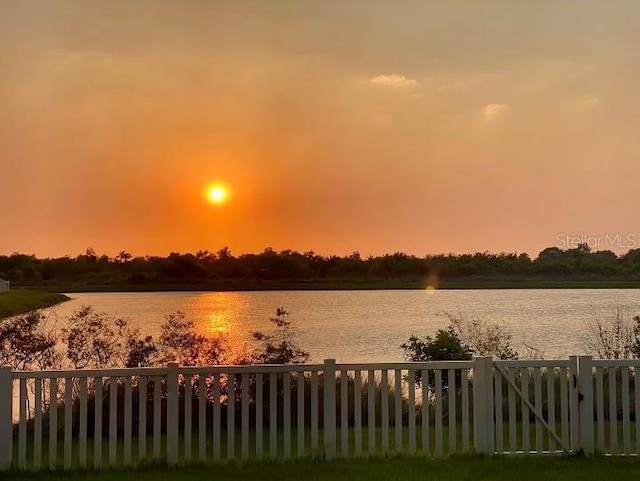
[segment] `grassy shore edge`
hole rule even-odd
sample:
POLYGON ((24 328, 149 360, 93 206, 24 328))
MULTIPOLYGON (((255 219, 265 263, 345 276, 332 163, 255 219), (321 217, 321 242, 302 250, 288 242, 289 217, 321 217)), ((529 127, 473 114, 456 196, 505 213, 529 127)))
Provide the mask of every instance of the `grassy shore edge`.
POLYGON ((69 297, 58 292, 52 292, 48 290, 13 289, 9 292, 0 294, 0 319, 25 313, 30 311, 49 307, 70 300, 69 297))

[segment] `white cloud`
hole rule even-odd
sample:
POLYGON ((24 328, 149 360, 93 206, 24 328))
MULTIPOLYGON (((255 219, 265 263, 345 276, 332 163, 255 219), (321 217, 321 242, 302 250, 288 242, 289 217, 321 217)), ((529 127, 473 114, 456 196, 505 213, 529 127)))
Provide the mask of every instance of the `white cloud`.
POLYGON ((492 121, 508 113, 511 107, 507 104, 497 103, 487 104, 483 109, 483 113, 485 121, 492 121))
POLYGON ((599 98, 595 97, 587 97, 578 101, 578 106, 579 108, 588 109, 597 109, 600 107, 601 103, 599 98))
POLYGON ((370 82, 376 84, 387 85, 395 87, 404 87, 418 84, 417 80, 409 79, 405 75, 394 74, 382 74, 377 76, 370 79, 370 82))

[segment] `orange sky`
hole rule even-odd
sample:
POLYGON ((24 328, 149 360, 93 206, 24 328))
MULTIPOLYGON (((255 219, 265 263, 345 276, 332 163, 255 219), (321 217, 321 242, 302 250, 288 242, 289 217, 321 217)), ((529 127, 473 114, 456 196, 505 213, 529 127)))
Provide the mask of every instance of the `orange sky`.
POLYGON ((0 6, 0 255, 18 251, 42 256, 79 255, 88 247, 112 255, 123 249, 138 255, 230 247, 233 253, 261 251, 267 246, 328 254, 406 252, 417 254, 480 251, 525 251, 535 255, 544 247, 557 245, 558 234, 636 235, 638 221, 640 157, 637 123, 640 111, 639 1, 450 1, 446 2, 320 1, 55 1, 4 2, 0 6), (210 182, 227 183, 233 195, 224 207, 208 205, 203 191, 210 182))

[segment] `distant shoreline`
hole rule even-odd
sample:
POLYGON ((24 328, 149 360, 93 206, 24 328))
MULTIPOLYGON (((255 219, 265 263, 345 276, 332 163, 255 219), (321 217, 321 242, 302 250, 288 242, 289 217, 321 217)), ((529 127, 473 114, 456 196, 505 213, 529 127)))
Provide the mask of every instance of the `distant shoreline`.
MULTIPOLYGON (((246 282, 224 282, 193 284, 143 284, 121 285, 58 285, 30 287, 26 286, 20 289, 35 290, 59 293, 90 292, 158 292, 179 291, 214 292, 253 291, 318 291, 341 290, 423 290, 429 288, 425 281, 355 281, 317 282, 250 281, 246 282)), ((538 279, 484 279, 480 280, 452 280, 442 281, 439 285, 430 287, 440 290, 457 290, 466 289, 470 290, 493 289, 640 289, 640 280, 560 280, 538 279)))

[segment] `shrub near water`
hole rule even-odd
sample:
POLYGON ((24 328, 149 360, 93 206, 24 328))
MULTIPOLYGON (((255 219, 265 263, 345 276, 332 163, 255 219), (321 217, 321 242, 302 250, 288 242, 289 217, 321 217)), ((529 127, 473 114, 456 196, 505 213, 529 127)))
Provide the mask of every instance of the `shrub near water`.
POLYGON ((51 368, 57 365, 59 360, 59 355, 56 350, 58 339, 54 330, 49 327, 47 318, 40 312, 34 310, 24 315, 0 320, 0 365, 8 366, 15 370, 24 370, 36 368, 41 370, 51 368))
MULTIPOLYGON (((69 365, 74 368, 99 368, 116 365, 130 367, 147 366, 176 361, 184 365, 202 365, 256 363, 278 364, 301 363, 308 360, 309 354, 295 343, 295 329, 286 310, 279 308, 269 322, 275 327, 274 331, 254 333, 255 348, 231 359, 225 337, 205 337, 196 331, 194 323, 178 312, 167 316, 157 343, 151 336, 142 336, 139 331, 130 329, 124 320, 96 312, 90 307, 83 307, 70 316, 60 334, 50 330, 48 335, 59 342, 42 345, 46 354, 37 358, 54 360, 44 368, 69 365)), ((439 332, 431 346, 414 337, 414 346, 420 357, 413 360, 469 359, 474 350, 462 343, 454 328, 439 332)), ((211 420, 213 405, 213 387, 211 378, 194 376, 190 384, 186 384, 184 377, 180 379, 180 412, 183 412, 186 391, 191 390, 193 419, 187 420, 181 419, 180 423, 191 422, 195 427, 198 423, 200 382, 206 382, 205 415, 211 420)), ((240 376, 220 376, 221 414, 224 427, 229 409, 234 409, 236 424, 241 420, 240 376)), ((293 375, 290 379, 290 403, 293 413, 293 419, 297 420, 297 393, 299 388, 304 388, 305 404, 305 426, 309 425, 311 417, 310 409, 311 377, 293 375)), ((249 395, 250 412, 254 413, 258 389, 262 391, 263 420, 269 422, 270 376, 263 376, 259 386, 255 376, 250 376, 249 395)), ((381 388, 379 379, 364 378, 361 387, 362 418, 368 419, 368 391, 373 388, 377 400, 375 416, 379 424, 381 419, 380 406, 381 388)), ((103 412, 109 412, 109 380, 96 392, 93 383, 88 384, 88 423, 91 428, 96 398, 103 404, 103 412)), ((138 425, 140 387, 138 379, 132 378, 133 424, 138 425)), ((282 377, 278 376, 276 388, 278 409, 277 422, 281 425, 283 418, 284 390, 282 377)), ((163 431, 166 425, 166 380, 161 380, 161 414, 163 431)), ((147 412, 153 412, 154 381, 150 379, 146 386, 147 412)), ((117 380, 118 412, 123 413, 124 387, 122 380, 117 380)), ((336 413, 339 423, 341 414, 339 402, 342 383, 336 378, 336 413)), ((323 378, 320 374, 318 385, 320 420, 323 412, 323 378)), ((388 405, 393 413, 396 400, 392 386, 387 386, 388 405)), ((355 379, 350 374, 346 382, 350 400, 355 394, 355 379)), ((74 416, 79 419, 78 384, 74 388, 74 416)), ((405 394, 401 398, 403 422, 407 423, 408 405, 405 394)), ((37 324, 43 318, 34 317, 31 327, 46 331, 45 326, 37 324)), ((450 395, 460 396, 460 377, 457 373, 456 389, 452 389, 450 395)), ((351 402, 348 410, 349 424, 353 424, 354 408, 351 402)), ((444 395, 449 396, 448 381, 445 377, 444 395)), ((107 428, 107 418, 103 417, 103 433, 107 428)), ((121 430, 125 420, 118 419, 118 425, 121 430)), ((58 409, 63 410, 63 404, 58 402, 58 409)), ((30 366, 29 361, 22 364, 25 368, 30 366)), ((433 378, 428 385, 433 390, 433 378)), ((416 380, 420 385, 419 372, 416 380)), ((59 421, 63 419, 61 410, 59 421)))
MULTIPOLYGON (((40 313, 30 313, 0 325, 3 343, 0 359, 20 370, 67 368, 78 369, 116 367, 142 367, 177 362, 182 365, 255 364, 283 364, 300 363, 308 360, 309 354, 295 343, 295 327, 288 319, 289 313, 281 307, 270 321, 275 331, 254 333, 254 349, 231 356, 225 336, 206 336, 197 332, 194 322, 180 312, 167 315, 157 342, 152 337, 130 328, 126 320, 95 311, 91 306, 83 306, 62 322, 64 328, 58 330, 40 313)), ((106 380, 98 391, 92 379, 88 381, 88 420, 89 432, 93 432, 95 402, 103 403, 103 412, 108 412, 110 382, 117 382, 117 395, 120 417, 117 423, 121 431, 123 426, 124 384, 122 379, 106 380)), ((210 417, 213 406, 213 387, 211 378, 194 376, 190 385, 185 384, 185 378, 180 378, 181 412, 184 407, 186 390, 191 390, 194 416, 192 423, 197 423, 199 383, 206 382, 206 414, 210 417)), ((235 419, 239 420, 240 400, 232 398, 231 403, 227 399, 234 387, 239 391, 240 379, 236 376, 227 377, 221 378, 222 414, 225 425, 227 412, 232 406, 237 412, 235 419)), ((147 412, 153 412, 154 398, 154 382, 160 382, 162 426, 166 427, 166 378, 159 381, 149 379, 146 385, 147 412)), ((139 379, 134 377, 132 381, 132 402, 134 425, 138 423, 140 388, 139 379)), ((77 429, 79 418, 79 381, 74 381, 74 425, 77 429)), ((255 404, 256 380, 252 376, 250 388, 250 404, 255 404)), ((262 387, 264 399, 269 399, 269 377, 265 376, 262 387)), ((279 380, 277 390, 279 406, 283 406, 283 380, 279 380)), ((57 402, 58 422, 63 420, 64 402, 57 402)), ((49 410, 48 389, 44 388, 44 405, 49 410)), ((297 377, 292 377, 292 396, 296 395, 297 377)), ((306 386, 306 392, 310 394, 310 379, 300 379, 306 386)), ((103 430, 108 428, 108 419, 103 415, 103 430)), ((148 430, 153 419, 147 418, 148 430)), ((268 413, 268 402, 262 408, 268 413)), ((29 384, 32 390, 34 381, 30 379, 29 384)))
MULTIPOLYGON (((129 332, 122 321, 95 312, 88 307, 75 312, 62 340, 67 342, 67 356, 75 366, 98 366, 108 359, 116 360, 131 359, 131 339, 137 339, 138 332, 129 332)), ((160 359, 164 362, 176 360, 185 364, 196 364, 202 361, 212 364, 224 362, 228 353, 223 338, 207 338, 196 333, 194 324, 179 313, 167 316, 158 344, 147 343, 148 351, 144 365, 151 364, 151 360, 160 359)), ((244 361, 262 363, 299 363, 308 360, 308 353, 295 344, 295 327, 288 319, 289 313, 283 309, 277 309, 275 317, 269 320, 276 330, 255 335, 256 344, 254 350, 243 354, 244 361)), ((181 376, 179 405, 181 430, 188 421, 195 429, 199 422, 200 383, 205 381, 205 417, 212 420, 214 401, 212 378, 195 375, 189 384, 181 376), (183 417, 187 389, 191 391, 192 417, 189 421, 183 417)), ((241 413, 240 385, 241 376, 220 376, 220 406, 222 427, 226 429, 229 410, 234 408, 236 427, 240 427, 241 413)), ((305 403, 304 426, 309 428, 311 421, 311 376, 290 375, 290 402, 292 419, 298 421, 297 398, 299 388, 303 389, 305 403)), ((271 376, 263 376, 260 386, 255 376, 251 374, 249 388, 250 423, 254 425, 257 394, 258 390, 262 391, 262 408, 265 426, 269 426, 271 376)), ((97 393, 91 379, 88 384, 88 426, 89 438, 93 435, 95 405, 97 398, 102 404, 102 412, 109 412, 110 392, 110 380, 106 380, 97 393)), ((147 414, 154 411, 154 382, 160 382, 161 431, 166 431, 166 380, 148 379, 145 390, 147 414)), ((379 379, 363 379, 361 386, 362 418, 368 419, 368 391, 373 388, 377 400, 375 417, 379 425, 381 420, 380 399, 382 392, 379 379)), ((132 425, 138 427, 140 389, 139 378, 133 377, 132 382, 132 425)), ((118 431, 122 433, 124 428, 124 383, 121 379, 117 381, 118 431)), ((284 388, 282 376, 278 376, 276 387, 277 414, 276 421, 279 426, 283 425, 284 388)), ((73 424, 76 435, 79 424, 79 384, 74 385, 73 424)), ((323 419, 324 378, 321 373, 318 377, 318 418, 323 419)), ((341 422, 340 395, 342 384, 339 379, 335 379, 337 396, 335 408, 338 422, 341 422)), ((393 412, 396 400, 393 387, 387 389, 388 403, 393 412)), ((352 400, 355 390, 355 379, 349 374, 346 385, 352 400)), ((60 401, 57 406, 59 424, 62 429, 64 404, 60 401)), ((408 413, 407 399, 404 395, 401 399, 403 416, 406 423, 408 413)), ((348 411, 349 423, 354 424, 354 407, 351 402, 348 411)), ((102 416, 102 433, 108 432, 108 416, 102 416)), ((151 434, 153 418, 147 415, 146 433, 151 434)))

